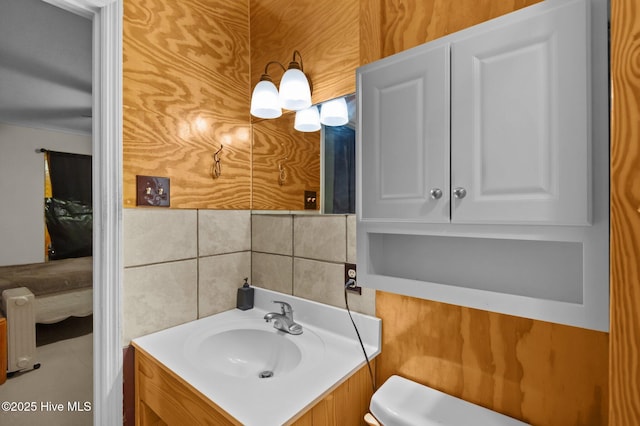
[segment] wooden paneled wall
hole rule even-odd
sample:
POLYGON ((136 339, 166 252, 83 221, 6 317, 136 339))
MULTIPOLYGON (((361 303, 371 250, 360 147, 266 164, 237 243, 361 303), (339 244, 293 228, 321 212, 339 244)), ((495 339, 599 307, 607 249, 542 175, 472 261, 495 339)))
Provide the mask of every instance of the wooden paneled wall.
POLYGON ((377 380, 380 385, 392 374, 398 374, 442 391, 535 425, 603 425, 607 423, 607 367, 608 335, 605 333, 483 311, 382 292, 376 292, 376 315, 383 319, 382 352, 377 363, 377 380))
POLYGON ((610 271, 611 299, 610 358, 610 425, 640 425, 640 125, 640 21, 640 5, 637 0, 611 0, 611 67, 612 89, 611 140, 611 234, 610 271))
POLYGON ((304 210, 304 190, 315 191, 319 194, 320 188, 320 143, 319 132, 298 132, 293 129, 295 114, 288 112, 277 120, 267 120, 255 121, 252 126, 253 132, 253 209, 260 210, 304 210), (281 167, 283 172, 282 181, 280 174, 281 167))
POLYGON ((466 0, 427 0, 423 1, 407 0, 378 0, 382 2, 381 13, 381 32, 380 39, 382 56, 385 57, 421 44, 444 36, 541 1, 542 0, 494 0, 488 1, 466 0))
MULTIPOLYGON (((399 374, 489 408, 538 425, 607 425, 608 411, 608 334, 566 326, 531 320, 381 292, 376 294, 376 313, 383 321, 383 348, 377 364, 377 379, 380 384, 392 374, 399 374)), ((376 0, 374 8, 380 11, 378 17, 367 11, 369 2, 362 0, 363 15, 361 33, 361 58, 367 62, 384 57, 532 4, 538 0, 497 0, 486 2, 471 0, 376 0), (363 37, 374 37, 370 42, 363 37)))
POLYGON ((171 179, 171 208, 215 208, 250 209, 251 147, 249 105, 250 100, 248 1, 202 0, 125 0, 123 30, 123 151, 124 207, 135 207, 135 175, 165 176, 171 179), (222 144, 224 148, 221 154, 221 176, 214 180, 210 174, 214 153, 222 144))
MULTIPOLYGON (((293 2, 289 0, 250 0, 251 51, 251 87, 258 83, 268 61, 280 61, 286 68, 292 59, 294 50, 298 50, 302 55, 305 74, 309 77, 312 83, 312 102, 317 103, 355 92, 355 70, 359 65, 359 0, 297 0, 293 2)), ((277 86, 283 73, 279 67, 271 66, 268 71, 277 86)))
MULTIPOLYGON (((296 0, 251 0, 250 13, 251 43, 251 88, 258 83, 267 63, 275 60, 281 62, 286 68, 292 59, 294 50, 298 50, 302 55, 304 70, 312 84, 312 100, 315 104, 355 92, 355 70, 360 64, 359 51, 360 47, 359 22, 360 5, 358 0, 296 0)), ((320 177, 320 132, 303 134, 293 129, 293 112, 273 120, 253 120, 253 209, 298 210, 303 208, 304 190, 317 190, 319 197, 320 177), (283 156, 287 157, 290 182, 280 186, 277 179, 277 164, 283 156)), ((280 67, 272 65, 268 70, 275 84, 279 84, 283 72, 280 67)))

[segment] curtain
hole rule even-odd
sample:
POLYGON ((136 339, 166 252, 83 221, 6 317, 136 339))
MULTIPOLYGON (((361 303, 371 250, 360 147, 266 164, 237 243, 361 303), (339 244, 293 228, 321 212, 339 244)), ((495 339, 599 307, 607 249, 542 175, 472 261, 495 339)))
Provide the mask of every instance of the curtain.
POLYGON ((45 218, 48 232, 51 238, 51 243, 48 255, 51 260, 88 256, 92 256, 92 156, 48 151, 46 156, 51 186, 52 197, 45 197, 45 218))
POLYGON ((50 151, 48 152, 49 168, 53 197, 58 199, 79 202, 90 205, 92 204, 92 157, 88 155, 73 154, 50 151))

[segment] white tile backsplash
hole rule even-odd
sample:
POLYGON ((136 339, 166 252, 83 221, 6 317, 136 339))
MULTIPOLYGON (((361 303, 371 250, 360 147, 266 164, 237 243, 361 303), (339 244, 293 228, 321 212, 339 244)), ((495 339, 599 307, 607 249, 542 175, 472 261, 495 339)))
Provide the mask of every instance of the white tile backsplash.
POLYGON ((252 283, 261 287, 288 294, 292 294, 293 290, 293 258, 290 256, 286 256, 275 254, 252 252, 252 283))
POLYGON ((285 255, 292 255, 293 251, 293 247, 292 243, 293 237, 293 217, 290 215, 252 215, 252 231, 251 235, 252 241, 252 245, 251 250, 255 252, 261 252, 285 255))
POLYGON ((236 299, 237 289, 243 285, 245 277, 251 279, 251 255, 249 251, 215 256, 201 257, 199 261, 199 292, 198 296, 199 318, 219 313, 236 307, 236 299))
POLYGON ((251 216, 250 211, 234 210, 198 210, 198 252, 199 256, 204 256, 237 252, 251 250, 251 216))
POLYGON ((138 208, 136 209, 124 209, 123 216, 123 228, 124 266, 128 267, 179 260, 195 258, 197 254, 197 210, 190 210, 138 208))
MULTIPOLYGON (((343 280, 344 276, 344 262, 355 263, 355 215, 324 215, 253 214, 249 211, 225 210, 137 209, 124 209, 124 263, 123 344, 128 346, 130 339, 202 317, 234 308, 237 288, 242 285, 244 277, 261 287, 344 308, 343 280)), ((375 314, 375 291, 364 288, 362 296, 349 293, 349 303, 352 310, 371 315, 375 314)))
POLYGON ((329 215, 307 216, 294 216, 294 256, 320 260, 324 260, 336 262, 346 262, 346 217, 343 215, 329 215))
POLYGON ((194 258, 190 260, 162 263, 137 267, 124 268, 123 300, 123 315, 124 319, 123 336, 123 344, 128 345, 130 340, 137 337, 197 319, 197 262, 194 258))
POLYGON ((235 307, 236 289, 242 284, 245 277, 251 277, 251 215, 249 211, 223 210, 137 209, 124 209, 124 272, 123 345, 128 345, 132 338, 157 331, 215 313, 235 307))
MULTIPOLYGON (((275 254, 283 250, 274 249, 263 243, 264 233, 260 234, 256 232, 257 224, 260 232, 277 222, 272 215, 254 214, 252 218, 253 227, 252 238, 252 277, 257 286, 288 293, 318 302, 340 307, 344 307, 344 262, 356 263, 356 224, 355 215, 278 215, 280 223, 284 223, 288 217, 293 222, 293 252, 287 255, 275 254)), ((349 306, 352 310, 371 315, 375 314, 375 291, 363 288, 362 295, 348 293, 349 306)))

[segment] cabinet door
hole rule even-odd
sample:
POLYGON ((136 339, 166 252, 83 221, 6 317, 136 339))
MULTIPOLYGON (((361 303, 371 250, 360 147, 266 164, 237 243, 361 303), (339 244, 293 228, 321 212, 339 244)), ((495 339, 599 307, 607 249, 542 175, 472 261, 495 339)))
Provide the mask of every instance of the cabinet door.
POLYGON ((591 161, 590 156, 590 48, 588 4, 582 0, 559 3, 558 7, 543 12, 527 10, 508 16, 491 26, 481 26, 479 32, 451 45, 452 123, 451 137, 452 149, 452 193, 462 187, 466 192, 466 196, 452 194, 452 222, 527 223, 584 225, 590 222, 591 161))
POLYGON ((429 222, 449 222, 449 45, 423 46, 403 52, 359 69, 357 74, 358 96, 358 163, 360 212, 362 219, 422 221, 429 222))

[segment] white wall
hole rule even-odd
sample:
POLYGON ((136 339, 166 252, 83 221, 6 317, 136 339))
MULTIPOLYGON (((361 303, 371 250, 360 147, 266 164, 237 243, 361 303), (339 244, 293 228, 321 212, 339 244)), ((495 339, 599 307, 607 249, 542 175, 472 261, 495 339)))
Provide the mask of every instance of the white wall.
POLYGON ((91 136, 28 128, 0 123, 0 266, 7 265, 40 262, 44 261, 44 154, 35 152, 41 148, 57 151, 91 155, 91 136))

